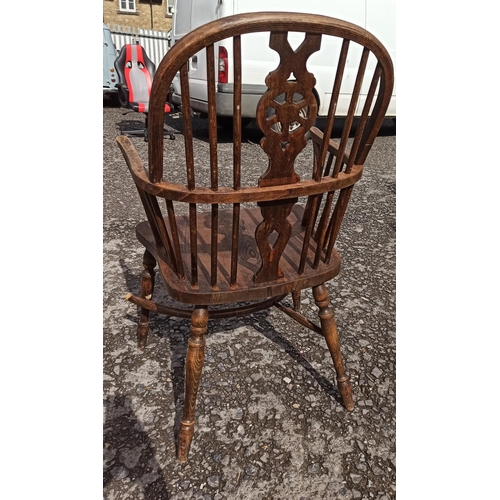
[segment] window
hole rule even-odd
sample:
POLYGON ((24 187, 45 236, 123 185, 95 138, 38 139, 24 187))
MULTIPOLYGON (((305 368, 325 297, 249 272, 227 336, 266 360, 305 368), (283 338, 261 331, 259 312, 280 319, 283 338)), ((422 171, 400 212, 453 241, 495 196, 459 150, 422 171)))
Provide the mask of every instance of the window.
POLYGON ((174 0, 167 0, 167 11, 166 16, 171 17, 173 13, 174 9, 174 0))
POLYGON ((119 0, 119 7, 120 11, 129 12, 136 12, 136 4, 135 0, 119 0))

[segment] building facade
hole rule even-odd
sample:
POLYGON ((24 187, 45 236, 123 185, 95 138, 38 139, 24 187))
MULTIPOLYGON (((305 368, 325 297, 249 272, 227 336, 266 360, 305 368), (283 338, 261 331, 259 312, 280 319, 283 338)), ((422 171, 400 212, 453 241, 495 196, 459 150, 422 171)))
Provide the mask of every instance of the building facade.
POLYGON ((103 0, 103 22, 106 24, 116 24, 122 26, 128 26, 137 28, 167 31, 171 29, 172 23, 173 0, 103 0))

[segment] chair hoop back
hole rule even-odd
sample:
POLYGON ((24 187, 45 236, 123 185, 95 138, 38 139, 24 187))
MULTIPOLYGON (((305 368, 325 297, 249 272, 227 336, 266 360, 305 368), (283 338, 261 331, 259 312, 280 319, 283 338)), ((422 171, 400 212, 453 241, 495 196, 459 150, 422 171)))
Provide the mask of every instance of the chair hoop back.
MULTIPOLYGON (((249 296, 261 299, 331 279, 338 271, 334 246, 353 186, 360 179, 365 159, 381 125, 392 94, 393 68, 388 52, 376 38, 364 29, 347 22, 319 15, 265 12, 234 15, 209 23, 187 34, 173 46, 160 63, 153 82, 149 105, 148 172, 139 161, 128 164, 141 196, 156 247, 163 249, 168 284, 178 287, 172 294, 178 299, 199 304, 223 303, 231 297, 235 302, 249 296), (252 160, 250 169, 260 175, 251 186, 246 183, 241 124, 244 63, 242 58, 248 43, 262 43, 280 57, 263 82, 267 88, 256 104, 257 121, 264 135, 261 144, 263 161, 252 160), (164 178, 164 168, 179 168, 179 158, 164 157, 163 129, 165 97, 176 74, 180 75, 184 148, 185 183, 176 183, 164 178), (219 158, 217 131, 217 69, 215 54, 220 42, 231 48, 227 63, 232 70, 233 110, 232 162, 219 158), (191 58, 205 50, 208 100, 208 157, 195 152, 190 101, 189 63, 191 58), (323 133, 314 126, 319 106, 315 78, 307 63, 323 44, 332 52, 331 99, 323 133), (346 68, 348 59, 358 61, 356 73, 350 75, 351 97, 340 142, 330 139, 337 105, 348 78, 346 68), (314 155, 308 178, 297 172, 296 161, 308 143, 307 134, 312 137, 314 155), (355 135, 351 141, 350 132, 359 102, 363 102, 355 135), (292 48, 290 34, 304 33, 298 48, 292 48), (157 197, 166 200, 167 216, 163 216, 157 197), (200 160, 209 163, 209 174, 203 174, 200 160), (211 211, 202 214, 201 205, 211 205, 211 211), (304 198, 305 210, 299 209, 299 198, 304 198), (183 204, 186 209, 177 210, 173 203, 183 204), (229 210, 221 209, 223 204, 232 205, 229 210), (249 38, 262 31, 261 38, 249 38)), ((134 154, 124 142, 119 142, 130 158, 134 154)))
MULTIPOLYGON (((235 37, 236 44, 240 35, 266 31, 274 34, 272 38, 277 43, 276 38, 279 33, 292 32, 303 32, 312 35, 329 35, 344 40, 344 46, 350 42, 355 42, 366 49, 361 64, 365 64, 369 53, 373 54, 377 60, 379 90, 372 114, 376 118, 369 123, 358 150, 356 163, 363 163, 381 125, 392 94, 393 82, 393 66, 388 52, 378 39, 366 30, 354 24, 330 17, 312 14, 273 12, 243 13, 227 17, 208 23, 183 36, 182 43, 175 43, 158 66, 150 97, 149 155, 150 181, 159 182, 163 176, 163 136, 161 131, 165 98, 175 74, 182 69, 188 60, 203 48, 209 52, 215 43, 225 39, 235 37)), ((234 69, 241 68, 241 54, 240 60, 234 62, 234 69)), ((342 60, 337 69, 342 70, 342 60)), ((188 94, 187 87, 182 94, 188 94)), ((337 73, 341 80, 342 75, 337 73)))

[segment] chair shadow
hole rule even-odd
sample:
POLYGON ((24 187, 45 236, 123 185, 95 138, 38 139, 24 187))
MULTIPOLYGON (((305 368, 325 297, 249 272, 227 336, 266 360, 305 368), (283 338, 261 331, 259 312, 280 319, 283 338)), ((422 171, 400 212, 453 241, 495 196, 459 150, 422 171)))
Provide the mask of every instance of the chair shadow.
MULTIPOLYGON (((169 344, 171 354, 170 365, 171 369, 170 374, 174 396, 175 412, 173 434, 174 442, 178 447, 178 434, 182 417, 184 398, 185 370, 185 361, 187 353, 188 341, 189 334, 182 333, 183 330, 189 331, 190 320, 183 318, 172 318, 185 328, 167 328, 165 324, 165 315, 150 313, 150 331, 148 335, 148 343, 151 343, 151 336, 153 335, 160 339, 165 339, 169 344)), ((131 271, 123 259, 119 260, 125 280, 127 291, 134 294, 139 294, 141 276, 131 271)), ((155 289, 153 294, 154 298, 164 302, 169 301, 165 291, 161 285, 161 278, 156 267, 155 289)), ((136 308, 136 315, 126 314, 125 318, 137 325, 139 320, 139 308, 136 308)))
MULTIPOLYGON (((177 438, 183 411, 185 375, 185 360, 187 352, 190 320, 183 318, 175 318, 179 325, 183 324, 184 328, 166 328, 164 315, 152 313, 150 317, 151 330, 149 336, 154 335, 160 339, 164 339, 168 342, 171 353, 171 377, 175 403, 174 438, 177 446, 177 438)), ((333 398, 337 403, 342 404, 340 393, 335 385, 311 365, 309 361, 297 350, 291 341, 275 330, 274 326, 267 319, 268 311, 261 311, 253 314, 258 321, 252 322, 254 328, 265 337, 279 347, 313 377, 326 394, 333 398)), ((139 289, 140 277, 136 276, 128 267, 124 261, 120 261, 127 285, 132 293, 136 293, 139 289)), ((157 272, 157 283, 155 287, 154 298, 160 302, 169 299, 159 283, 160 279, 157 272)), ((234 330, 234 325, 222 322, 217 324, 218 331, 230 333, 234 330)), ((127 313, 127 318, 137 324, 139 317, 138 311, 136 316, 127 313)), ((210 336, 211 325, 218 320, 209 320, 207 336, 210 336)), ((311 330, 310 335, 318 335, 311 330)))
POLYGON ((135 119, 123 119, 115 124, 120 131, 138 130, 142 130, 145 129, 145 117, 143 120, 135 119))
POLYGON ((160 464, 156 460, 154 450, 151 446, 151 441, 146 433, 141 428, 141 423, 133 411, 130 399, 126 395, 107 396, 103 401, 105 409, 103 442, 104 446, 103 489, 103 498, 106 498, 105 487, 114 480, 119 481, 127 477, 132 481, 138 483, 141 487, 137 494, 142 491, 146 500, 168 500, 170 495, 167 489, 167 485, 162 475, 160 464), (158 471, 160 477, 154 481, 144 483, 141 479, 152 472, 158 471), (131 463, 136 463, 132 468, 131 463))
MULTIPOLYGON (((119 129, 120 133, 125 133, 128 131, 140 131, 146 129, 146 118, 145 114, 139 113, 132 110, 126 110, 122 112, 122 115, 133 114, 140 117, 136 119, 123 119, 116 122, 116 127, 119 129)), ((180 134, 178 128, 172 126, 165 118, 164 123, 165 136, 167 137, 171 132, 175 136, 180 134)))
MULTIPOLYGON (((264 326, 260 323, 254 322, 253 327, 260 333, 282 349, 316 380, 325 393, 334 399, 338 404, 343 404, 340 393, 335 385, 323 375, 314 368, 307 359, 303 357, 290 340, 284 337, 281 333, 277 332, 271 324, 265 319, 263 320, 264 326)), ((317 333, 310 331, 311 336, 317 333)))
MULTIPOLYGON (((208 119, 197 116, 192 116, 192 133, 194 138, 207 144, 209 143, 209 132, 208 119)), ((255 119, 250 124, 242 128, 242 143, 259 144, 264 136, 255 119)), ((183 135, 184 131, 182 121, 179 117, 179 111, 174 113, 165 115, 164 122, 164 127, 167 133, 172 133, 175 137, 183 135)), ((137 119, 123 119, 115 124, 120 131, 135 130, 140 130, 145 128, 145 117, 143 120, 137 119)), ((396 122, 392 119, 387 117, 384 121, 379 131, 378 136, 396 136, 396 122)), ((233 141, 233 134, 232 130, 217 126, 217 144, 231 144, 233 141)), ((331 135, 332 138, 338 140, 340 139, 345 121, 343 117, 338 117, 334 123, 331 135)), ((355 135, 359 119, 355 118, 348 136, 352 139, 355 135)), ((326 118, 317 118, 315 126, 324 131, 326 123, 326 118)), ((126 110, 121 114, 126 115, 131 113, 138 114, 134 111, 126 110)))
MULTIPOLYGON (((197 116, 192 116, 192 133, 194 138, 208 144, 209 142, 209 130, 208 119, 197 116)), ((249 142, 258 144, 263 136, 262 132, 254 120, 250 125, 242 129, 242 143, 249 142)), ((165 117, 165 125, 169 128, 176 134, 183 135, 183 120, 167 114, 165 117)), ((232 130, 217 126, 217 144, 227 144, 233 142, 233 134, 232 130)), ((173 116, 178 116, 175 112, 173 116)))

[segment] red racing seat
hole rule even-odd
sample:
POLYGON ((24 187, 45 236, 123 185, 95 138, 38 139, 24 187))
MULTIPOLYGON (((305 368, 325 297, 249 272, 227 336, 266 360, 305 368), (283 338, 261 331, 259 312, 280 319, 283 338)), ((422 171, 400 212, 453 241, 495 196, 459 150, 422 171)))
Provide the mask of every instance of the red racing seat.
MULTIPOLYGON (((118 90, 118 98, 121 106, 128 109, 145 114, 145 128, 136 130, 120 131, 123 134, 144 136, 146 143, 148 139, 147 131, 148 121, 149 99, 152 83, 156 69, 155 65, 148 57, 143 47, 137 44, 126 44, 121 48, 120 53, 114 63, 115 68, 119 78, 119 83, 116 85, 118 90)), ((165 113, 170 113, 172 110, 171 104, 165 102, 165 113)), ((176 138, 170 132, 164 131, 169 134, 171 139, 176 138)))

